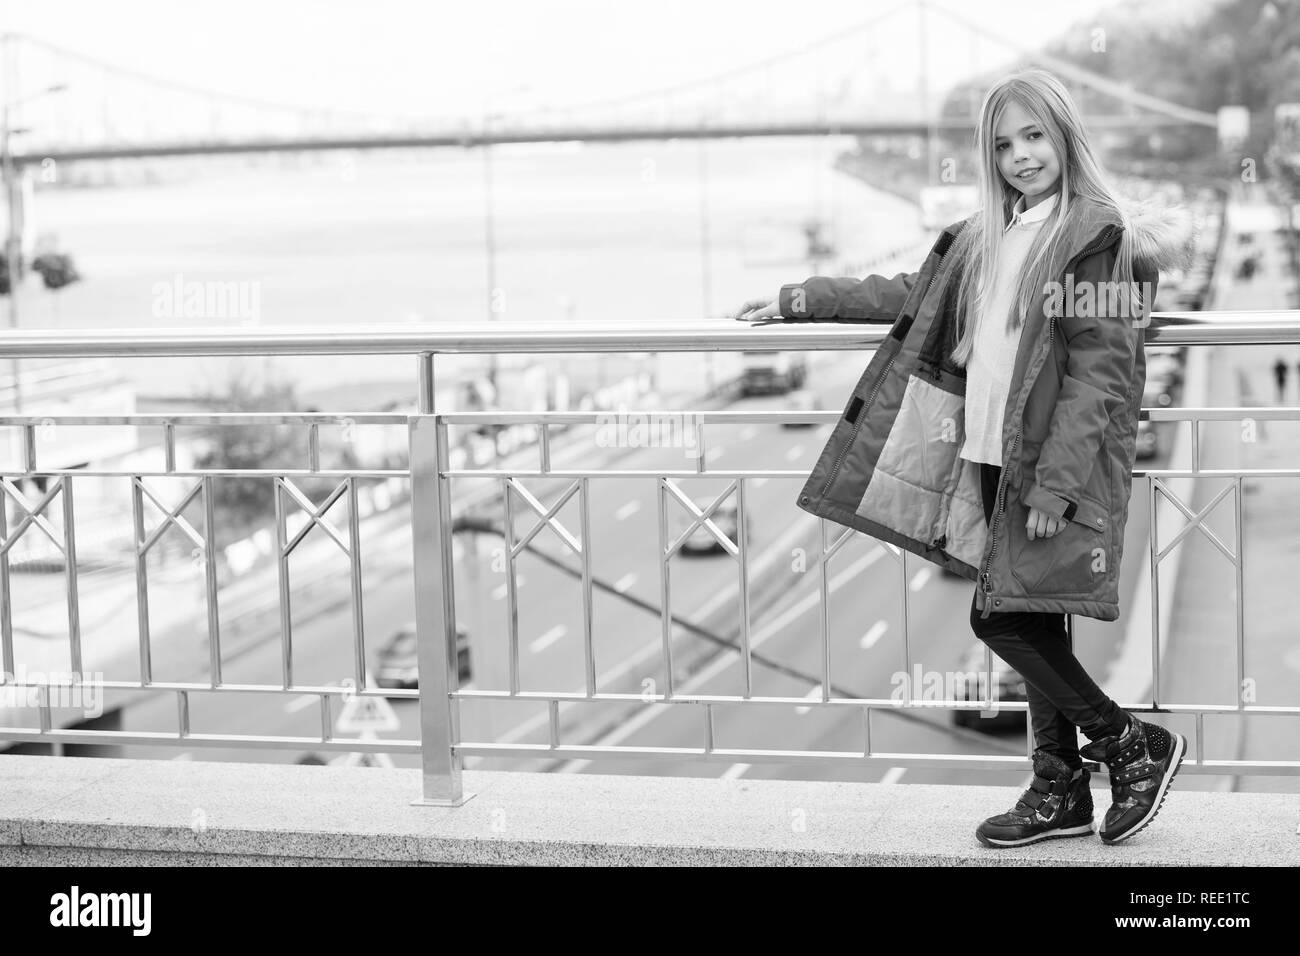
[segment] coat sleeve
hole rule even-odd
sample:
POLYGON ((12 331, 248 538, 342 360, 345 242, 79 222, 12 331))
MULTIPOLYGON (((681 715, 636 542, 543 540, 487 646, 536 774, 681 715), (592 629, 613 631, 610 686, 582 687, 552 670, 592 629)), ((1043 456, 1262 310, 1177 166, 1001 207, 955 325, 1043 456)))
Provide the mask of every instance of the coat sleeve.
MULTIPOLYGON (((1065 336, 1068 353, 1066 368, 1046 438, 1039 452, 1036 470, 1023 495, 1024 503, 1059 519, 1072 519, 1101 447, 1110 419, 1125 412, 1134 378, 1137 350, 1144 348, 1145 319, 1111 305, 1090 315, 1063 315, 1056 318, 1057 333, 1065 336)), ((1087 270, 1081 266, 1075 283, 1086 277, 1093 281, 1109 281, 1116 255, 1113 248, 1097 254, 1087 270)))
POLYGON ((899 273, 892 278, 874 274, 861 280, 850 277, 812 277, 803 282, 782 286, 779 295, 780 315, 786 319, 834 321, 867 321, 894 322, 920 276, 919 272, 899 273))

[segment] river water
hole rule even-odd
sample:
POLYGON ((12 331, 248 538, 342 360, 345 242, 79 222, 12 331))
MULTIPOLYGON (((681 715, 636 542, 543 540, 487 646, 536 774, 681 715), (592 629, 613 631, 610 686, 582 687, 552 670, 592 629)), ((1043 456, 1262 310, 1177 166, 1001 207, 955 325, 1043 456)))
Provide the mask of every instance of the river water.
MULTIPOLYGON (((499 317, 515 321, 677 322, 718 317, 745 299, 812 274, 802 227, 815 219, 837 252, 818 269, 824 273, 922 238, 916 207, 832 169, 832 161, 852 140, 840 138, 498 146, 492 149, 489 171, 481 150, 294 155, 237 163, 171 160, 158 184, 37 190, 31 210, 37 232, 73 255, 84 279, 55 294, 31 281, 20 300, 22 328, 185 328, 209 326, 359 326, 395 323, 440 325, 499 317), (489 172, 496 296, 488 295, 486 228, 489 172), (231 283, 240 294, 223 303, 200 293, 231 283)), ((414 360, 374 356, 351 358, 115 360, 143 395, 182 396, 221 385, 236 363, 292 378, 305 390, 367 382, 412 382, 414 360)))

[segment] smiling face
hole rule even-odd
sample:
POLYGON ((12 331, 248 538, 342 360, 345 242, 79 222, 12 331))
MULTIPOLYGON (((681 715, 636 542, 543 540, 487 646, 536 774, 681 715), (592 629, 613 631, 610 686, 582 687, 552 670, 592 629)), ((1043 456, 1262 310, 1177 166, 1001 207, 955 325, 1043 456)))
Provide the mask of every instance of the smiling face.
POLYGON ((994 150, 998 169, 1005 180, 1024 195, 1026 209, 1031 208, 1060 187, 1060 162, 1056 152, 1042 129, 1021 104, 1013 100, 1007 104, 994 132, 994 150))

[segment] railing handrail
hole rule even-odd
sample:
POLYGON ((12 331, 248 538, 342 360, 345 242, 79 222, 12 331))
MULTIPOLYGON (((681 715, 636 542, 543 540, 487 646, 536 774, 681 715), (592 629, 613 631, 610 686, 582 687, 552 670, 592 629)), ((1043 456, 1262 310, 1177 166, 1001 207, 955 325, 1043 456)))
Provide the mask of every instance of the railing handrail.
MULTIPOLYGON (((0 358, 137 357, 169 357, 229 355, 432 354, 754 351, 809 350, 852 350, 879 347, 890 331, 889 323, 775 321, 755 326, 726 319, 674 320, 660 323, 484 322, 413 326, 409 324, 325 326, 192 327, 187 329, 134 328, 55 330, 12 330, 0 332, 0 358)), ((1300 344, 1300 309, 1201 312, 1154 312, 1145 334, 1148 346, 1210 345, 1300 344)))
MULTIPOLYGON (((882 345, 891 330, 888 323, 775 322, 763 326, 714 319, 687 323, 484 323, 442 328, 402 326, 25 331, 0 333, 0 357, 144 355, 406 353, 418 359, 418 412, 197 412, 67 415, 0 415, 0 425, 21 428, 14 449, 22 464, 4 472, 16 519, 0 536, 6 548, 29 531, 49 537, 65 578, 71 670, 84 673, 77 555, 94 536, 77 530, 72 485, 85 476, 120 475, 131 479, 138 631, 117 653, 139 657, 138 684, 92 680, 78 688, 140 689, 176 696, 176 731, 117 731, 55 728, 52 685, 37 682, 40 728, 3 728, 0 741, 198 746, 310 747, 321 751, 419 753, 423 760, 424 802, 446 806, 465 802, 460 770, 464 757, 573 759, 687 754, 710 760, 803 762, 872 759, 898 765, 1020 769, 1024 756, 894 753, 873 744, 871 716, 895 707, 881 698, 852 698, 834 689, 825 612, 820 617, 821 697, 811 705, 862 709, 861 744, 841 753, 720 748, 713 735, 714 714, 736 703, 808 706, 809 697, 774 698, 753 694, 751 671, 763 630, 750 620, 751 570, 746 525, 745 480, 806 477, 806 469, 765 470, 716 466, 700 453, 691 468, 578 468, 550 455, 553 425, 605 423, 609 415, 676 417, 702 437, 701 425, 834 422, 836 409, 582 410, 435 414, 433 355, 439 352, 572 352, 842 350, 882 345), (632 698, 595 668, 593 595, 613 587, 592 572, 589 479, 651 477, 658 481, 659 555, 664 569, 692 531, 668 526, 667 516, 683 514, 701 528, 706 518, 673 481, 679 476, 731 479, 737 508, 736 541, 724 547, 736 560, 739 637, 723 641, 742 656, 742 696, 706 696, 674 684, 674 628, 694 625, 672 611, 670 576, 661 572, 658 607, 663 641, 645 648, 660 658, 666 686, 636 700, 703 711, 704 749, 572 743, 560 715, 572 704, 602 705, 632 698), (296 681, 289 560, 309 531, 334 561, 336 546, 349 561, 354 686, 380 697, 367 673, 360 520, 380 506, 373 489, 388 489, 408 484, 419 661, 420 738, 373 739, 338 736, 334 704, 341 693, 296 681), (569 571, 582 579, 585 690, 534 690, 520 680, 517 597, 510 582, 505 593, 511 660, 509 689, 460 688, 454 535, 462 530, 502 536, 507 582, 516 581, 515 556, 548 524, 571 551, 569 571), (214 479, 225 476, 261 477, 271 485, 276 509, 275 536, 253 550, 274 557, 280 617, 280 675, 258 691, 317 698, 320 736, 195 734, 190 723, 190 698, 242 689, 223 677, 223 649, 241 637, 228 614, 248 611, 241 601, 219 599, 221 561, 246 561, 217 543, 214 479), (148 582, 149 557, 173 523, 191 539, 203 578, 209 682, 155 682, 148 582), (177 433, 188 426, 293 424, 308 431, 306 462, 294 467, 207 469, 178 468, 177 433), (40 467, 39 429, 45 424, 157 426, 163 434, 162 463, 123 462, 114 470, 40 467), (397 426, 406 429, 406 465, 382 470, 321 468, 321 428, 344 424, 397 426), (477 740, 459 735, 458 707, 483 700, 525 700, 545 706, 547 742, 477 740), (527 461, 481 464, 450 443, 447 430, 460 425, 538 425, 536 466, 527 461), (467 526, 463 499, 451 493, 465 479, 492 479, 501 492, 504 521, 467 526), (533 476, 566 479, 569 487, 553 505, 529 488, 533 476), (151 480, 156 476, 195 478, 179 506, 151 480), (300 477, 329 478, 336 488, 319 504, 298 485, 300 477), (516 541, 514 512, 543 520, 516 541), (34 494, 9 476, 42 475, 48 479, 34 494), (570 496, 577 501, 577 525, 556 515, 570 496), (202 524, 186 524, 185 503, 203 510, 202 524), (335 501, 346 502, 347 523, 325 513, 335 501)), ((1159 701, 1162 603, 1154 585, 1160 563, 1193 528, 1157 550, 1159 507, 1191 499, 1163 479, 1228 476, 1237 516, 1233 539, 1208 538, 1235 566, 1237 596, 1245 595, 1241 545, 1243 478, 1296 476, 1296 469, 1203 469, 1199 443, 1200 421, 1300 419, 1300 406, 1143 408, 1143 416, 1159 422, 1191 421, 1191 470, 1151 469, 1148 503, 1152 520, 1148 557, 1152 588, 1152 710, 1193 718, 1196 761, 1188 773, 1300 773, 1297 761, 1208 761, 1202 747, 1205 715, 1230 714, 1294 718, 1297 709, 1286 705, 1167 703, 1159 701)), ((1300 309, 1245 312, 1155 313, 1148 345, 1300 343, 1300 309)), ((823 609, 834 584, 827 562, 848 535, 829 540, 824 518, 812 565, 823 609)), ((0 608, 0 664, 17 661, 8 600, 0 608)), ((1236 670, 1239 685, 1245 677, 1245 608, 1238 596, 1236 670)), ((945 696, 943 708, 981 710, 981 702, 945 696)), ((903 619, 904 672, 914 662, 903 619)), ((904 551, 897 550, 900 587, 908 582, 904 551)), ((1200 381, 1207 354, 1194 352, 1200 381)))

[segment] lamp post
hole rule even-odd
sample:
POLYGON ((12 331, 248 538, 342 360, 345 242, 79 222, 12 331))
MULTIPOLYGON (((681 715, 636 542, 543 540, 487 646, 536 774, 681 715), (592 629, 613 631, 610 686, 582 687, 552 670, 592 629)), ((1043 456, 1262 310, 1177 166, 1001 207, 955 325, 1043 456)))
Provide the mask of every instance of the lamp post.
MULTIPOLYGON (((489 322, 496 318, 496 250, 491 137, 493 121, 508 115, 491 109, 493 94, 489 93, 483 99, 483 131, 484 217, 488 318, 489 322)), ((489 352, 488 379, 495 393, 498 387, 498 354, 489 352)), ((532 90, 531 84, 522 84, 496 96, 508 96, 532 90)))
POLYGON ((28 130, 14 128, 11 121, 11 113, 17 107, 46 95, 62 92, 67 88, 64 84, 55 84, 27 95, 5 101, 0 109, 0 167, 2 171, 8 211, 8 226, 6 234, 5 251, 11 278, 10 307, 10 325, 15 328, 19 327, 16 289, 24 271, 21 253, 21 181, 15 170, 11 145, 11 136, 28 130))
MULTIPOLYGON (((22 208, 21 179, 15 170, 10 140, 12 135, 27 131, 22 129, 14 129, 11 123, 11 111, 21 105, 46 95, 62 92, 67 88, 64 84, 56 84, 26 95, 4 101, 0 108, 0 168, 7 205, 8 221, 4 246, 5 257, 9 275, 9 325, 16 330, 19 326, 18 292, 25 270, 22 258, 22 245, 20 221, 22 208)), ((18 358, 13 358, 12 362, 14 409, 16 414, 21 414, 21 393, 18 358)))

